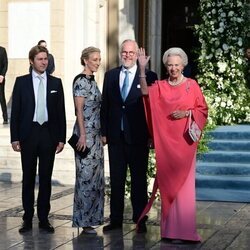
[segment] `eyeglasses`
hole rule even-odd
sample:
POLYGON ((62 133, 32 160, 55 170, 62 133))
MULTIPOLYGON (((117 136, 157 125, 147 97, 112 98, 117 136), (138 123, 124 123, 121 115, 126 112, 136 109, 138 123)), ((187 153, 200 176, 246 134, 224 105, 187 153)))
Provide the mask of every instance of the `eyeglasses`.
POLYGON ((137 53, 133 51, 122 51, 121 54, 123 56, 130 55, 128 56, 133 56, 137 53))

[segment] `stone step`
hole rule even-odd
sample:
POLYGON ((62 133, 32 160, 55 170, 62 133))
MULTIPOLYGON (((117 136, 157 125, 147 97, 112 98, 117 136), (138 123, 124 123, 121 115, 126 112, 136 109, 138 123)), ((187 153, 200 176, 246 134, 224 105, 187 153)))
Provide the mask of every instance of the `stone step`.
POLYGON ((211 136, 215 139, 227 139, 225 140, 234 139, 250 140, 250 125, 237 125, 235 126, 221 126, 217 127, 214 131, 210 132, 211 136))
POLYGON ((250 202, 250 196, 249 192, 250 186, 250 125, 237 125, 235 126, 220 126, 210 133, 213 139, 209 142, 210 151, 200 156, 197 162, 196 175, 196 194, 197 200, 215 200, 220 201, 243 202, 250 202))
POLYGON ((246 176, 250 176, 250 164, 248 163, 243 164, 241 163, 234 163, 214 162, 202 162, 198 161, 197 164, 196 171, 198 174, 209 175, 229 175, 246 176))
MULTIPOLYGON (((0 143, 0 159, 5 158, 20 157, 20 154, 17 152, 13 151, 11 144, 7 145, 1 145, 0 143)), ((67 144, 69 143, 65 144, 63 151, 59 154, 56 156, 59 158, 64 158, 65 160, 72 159, 70 158, 74 157, 74 153, 73 149, 67 144)))
MULTIPOLYGON (((9 125, 2 125, 0 122, 0 181, 13 182, 21 182, 22 178, 21 164, 20 153, 14 152, 11 146, 10 141, 10 130, 9 125)), ((63 151, 56 155, 52 179, 53 183, 64 185, 74 185, 75 181, 75 167, 74 152, 68 143, 66 143, 63 151)), ((105 176, 109 176, 109 167, 107 147, 105 145, 104 150, 105 176)), ((70 137, 73 129, 74 121, 67 121, 67 141, 70 137)))
POLYGON ((203 201, 217 201, 236 202, 250 202, 250 199, 249 190, 244 190, 240 189, 234 190, 236 189, 229 189, 219 188, 215 189, 209 188, 199 188, 197 189, 196 190, 196 200, 203 201))
POLYGON ((221 150, 230 151, 250 151, 250 140, 230 140, 222 139, 215 139, 208 143, 209 148, 213 149, 214 150, 223 151, 221 150))
MULTIPOLYGON (((7 157, 1 158, 0 165, 0 181, 19 182, 21 181, 22 177, 21 165, 21 161, 19 153, 18 154, 17 152, 15 157, 7 157)), ((66 160, 62 157, 58 157, 56 156, 53 173, 53 178, 57 180, 61 183, 74 183, 75 169, 75 162, 73 157, 70 159, 66 160)))
POLYGON ((221 162, 230 163, 228 162, 235 163, 250 163, 250 151, 224 151, 220 150, 222 151, 211 151, 200 156, 201 161, 206 162, 221 162))
POLYGON ((196 186, 199 190, 199 188, 203 188, 220 189, 220 188, 227 189, 236 189, 249 190, 250 188, 250 176, 240 176, 230 175, 232 176, 224 175, 218 176, 208 175, 204 175, 196 174, 196 186))

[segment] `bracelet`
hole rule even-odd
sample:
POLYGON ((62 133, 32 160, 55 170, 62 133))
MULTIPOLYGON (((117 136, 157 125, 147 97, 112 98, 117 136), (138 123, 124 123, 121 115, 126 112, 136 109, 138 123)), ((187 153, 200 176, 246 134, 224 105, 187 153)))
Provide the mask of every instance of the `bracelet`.
POLYGON ((146 75, 139 75, 139 78, 146 78, 146 75))

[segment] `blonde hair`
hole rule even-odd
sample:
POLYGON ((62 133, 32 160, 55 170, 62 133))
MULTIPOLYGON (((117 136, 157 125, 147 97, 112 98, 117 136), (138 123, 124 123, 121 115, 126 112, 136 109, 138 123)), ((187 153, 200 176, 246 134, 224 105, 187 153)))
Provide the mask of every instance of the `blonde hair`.
POLYGON ((165 65, 169 56, 174 56, 172 55, 178 56, 182 59, 182 63, 184 67, 188 64, 188 58, 186 53, 181 48, 177 47, 173 47, 169 49, 164 53, 162 60, 164 65, 165 65))
POLYGON ((82 52, 80 59, 81 61, 81 65, 85 66, 85 64, 84 60, 88 60, 89 59, 89 55, 92 53, 96 52, 100 53, 101 52, 100 49, 92 46, 85 48, 82 52))

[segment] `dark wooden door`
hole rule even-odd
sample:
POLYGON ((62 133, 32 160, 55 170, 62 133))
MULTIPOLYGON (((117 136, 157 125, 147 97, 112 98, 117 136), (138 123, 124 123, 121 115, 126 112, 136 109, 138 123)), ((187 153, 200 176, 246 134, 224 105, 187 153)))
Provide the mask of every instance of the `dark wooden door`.
MULTIPOLYGON (((197 38, 194 36, 193 25, 198 23, 198 12, 199 0, 174 0, 176 1, 168 0, 163 0, 162 3, 162 55, 168 48, 173 47, 180 47, 187 53, 189 60, 189 68, 190 70, 187 75, 194 78, 197 72, 196 68, 196 56, 193 51, 194 48, 198 46, 197 38)), ((163 65, 162 70, 162 78, 166 77, 165 76, 165 69, 163 65)))

